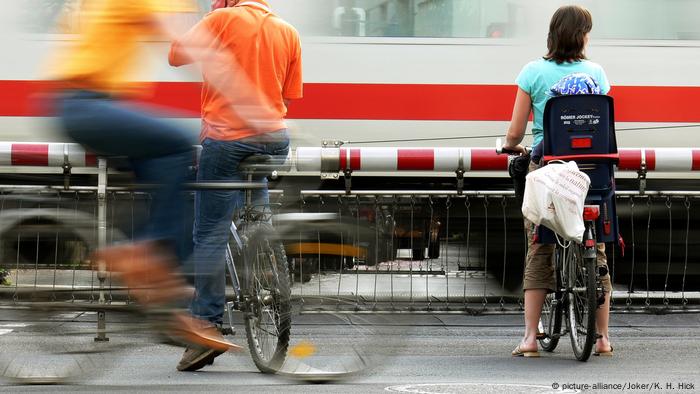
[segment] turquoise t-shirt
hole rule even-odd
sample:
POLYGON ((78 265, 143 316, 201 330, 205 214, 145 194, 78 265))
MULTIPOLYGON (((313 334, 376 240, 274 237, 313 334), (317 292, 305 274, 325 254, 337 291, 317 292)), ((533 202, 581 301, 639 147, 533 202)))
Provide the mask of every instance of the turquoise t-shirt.
POLYGON ((525 65, 516 80, 517 85, 524 91, 530 95, 532 103, 533 119, 533 135, 534 137, 533 146, 539 144, 543 138, 543 114, 547 100, 551 97, 548 93, 551 87, 564 77, 573 73, 586 73, 595 79, 599 85, 602 94, 607 94, 610 89, 610 85, 606 75, 602 67, 596 63, 586 60, 569 63, 558 64, 554 61, 549 61, 544 59, 540 59, 531 62, 525 65))

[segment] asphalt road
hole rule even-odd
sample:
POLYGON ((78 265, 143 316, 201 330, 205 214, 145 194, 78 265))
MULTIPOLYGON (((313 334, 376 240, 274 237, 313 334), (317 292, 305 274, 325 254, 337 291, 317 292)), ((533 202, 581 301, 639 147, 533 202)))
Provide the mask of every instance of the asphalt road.
MULTIPOLYGON (((616 354, 611 358, 593 357, 584 363, 575 360, 568 340, 562 341, 554 353, 543 353, 540 359, 513 358, 509 354, 520 338, 522 315, 467 316, 463 315, 328 315, 306 314, 295 318, 292 334, 292 346, 307 342, 316 345, 321 367, 332 365, 333 356, 348 357, 347 349, 353 348, 368 355, 368 367, 349 379, 322 384, 259 373, 247 353, 226 354, 217 359, 214 365, 195 373, 176 372, 175 367, 183 350, 168 345, 152 343, 153 338, 137 328, 144 328, 130 317, 111 316, 109 329, 126 331, 111 333, 109 345, 115 352, 95 354, 80 362, 86 373, 84 382, 65 385, 21 385, 5 380, 0 383, 0 392, 116 392, 149 393, 164 392, 339 393, 400 392, 406 393, 621 392, 662 392, 685 393, 700 392, 700 314, 649 315, 613 314, 611 332, 616 354)), ((41 348, 52 348, 63 341, 73 342, 71 350, 93 346, 90 336, 64 336, 56 335, 94 329, 94 315, 61 314, 37 318, 10 310, 0 310, 0 362, 24 357, 33 359, 34 367, 47 370, 72 359, 39 359, 34 352, 41 348)), ((242 330, 231 340, 241 344, 245 342, 242 330)))

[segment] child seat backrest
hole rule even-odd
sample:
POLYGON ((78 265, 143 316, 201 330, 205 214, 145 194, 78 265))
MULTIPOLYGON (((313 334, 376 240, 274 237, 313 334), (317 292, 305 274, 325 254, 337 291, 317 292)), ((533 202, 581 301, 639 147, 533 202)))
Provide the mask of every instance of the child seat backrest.
MULTIPOLYGON (((611 97, 603 95, 571 95, 552 98, 546 103, 543 120, 544 137, 543 144, 543 152, 545 156, 568 156, 592 154, 614 154, 618 152, 615 134, 613 101, 611 97)), ((614 170, 615 160, 597 160, 575 159, 582 171, 586 172, 591 178, 591 191, 609 189, 614 176, 614 170)))
POLYGON ((575 161, 581 170, 590 177, 592 183, 585 203, 599 205, 601 209, 601 217, 597 225, 597 234, 599 242, 612 242, 617 240, 617 227, 614 191, 614 169, 617 162, 616 158, 604 159, 586 159, 585 155, 598 154, 618 154, 615 132, 613 99, 609 96, 593 94, 552 97, 546 104, 543 119, 543 129, 544 133, 543 148, 543 156, 574 156, 581 155, 581 159, 573 158, 566 159, 575 161))

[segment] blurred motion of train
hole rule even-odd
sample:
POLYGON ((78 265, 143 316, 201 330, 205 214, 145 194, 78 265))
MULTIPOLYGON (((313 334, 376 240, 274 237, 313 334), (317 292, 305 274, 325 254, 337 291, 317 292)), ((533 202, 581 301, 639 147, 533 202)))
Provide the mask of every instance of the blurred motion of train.
MULTIPOLYGON (((289 123, 293 133, 293 146, 319 146, 322 140, 343 141, 348 146, 456 146, 491 147, 508 126, 516 89, 514 79, 524 64, 544 54, 549 17, 563 1, 531 0, 267 0, 273 9, 302 33, 305 97, 289 106, 289 123)), ((604 67, 613 86, 611 94, 615 99, 617 138, 619 147, 677 147, 700 146, 700 72, 700 27, 695 20, 700 11, 700 3, 692 0, 585 0, 577 2, 592 10, 594 26, 587 55, 604 67)), ((48 88, 46 60, 55 46, 70 45, 73 33, 80 27, 82 7, 93 0, 27 0, 20 2, 4 2, 0 18, 0 43, 5 58, 0 64, 0 139, 7 141, 56 141, 64 139, 34 99, 48 88)), ((170 68, 167 63, 168 42, 155 38, 144 43, 152 66, 138 70, 138 80, 152 82, 152 94, 143 100, 169 111, 169 116, 196 131, 199 125, 199 76, 195 69, 181 70, 170 68)), ((454 173, 376 173, 365 176, 359 172, 353 175, 354 188, 377 189, 442 189, 454 187, 454 173)), ((320 181, 318 174, 291 172, 285 177, 294 188, 344 188, 340 182, 320 181)), ((650 173, 650 187, 695 189, 694 174, 667 174, 660 178, 650 173)), ((466 186, 473 189, 496 189, 509 186, 505 174, 469 173, 466 186)), ((423 206, 420 229, 403 228, 404 236, 419 236, 426 249, 438 225, 428 217, 423 206)), ((192 24, 209 9, 210 0, 198 0, 202 14, 183 17, 182 24, 192 24)), ((620 187, 636 187, 635 174, 621 174, 620 187)), ((693 265, 695 274, 700 274, 700 264, 693 265)))

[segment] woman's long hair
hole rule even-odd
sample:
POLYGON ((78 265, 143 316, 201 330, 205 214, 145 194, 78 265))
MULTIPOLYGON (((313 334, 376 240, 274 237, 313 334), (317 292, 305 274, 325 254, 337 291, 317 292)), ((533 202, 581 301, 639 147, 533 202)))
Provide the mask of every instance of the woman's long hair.
POLYGON ((586 8, 576 5, 562 6, 555 12, 551 19, 547 43, 548 52, 544 59, 554 61, 558 64, 586 59, 585 53, 586 35, 591 31, 593 26, 591 13, 586 8))

